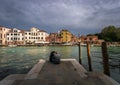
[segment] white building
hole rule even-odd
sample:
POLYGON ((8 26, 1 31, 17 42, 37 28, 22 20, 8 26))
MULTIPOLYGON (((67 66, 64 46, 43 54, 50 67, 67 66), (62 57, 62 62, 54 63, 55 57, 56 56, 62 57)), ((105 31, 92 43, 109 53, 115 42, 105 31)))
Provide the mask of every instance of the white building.
POLYGON ((11 31, 7 33, 7 44, 10 45, 24 45, 24 31, 23 30, 19 30, 19 29, 14 28, 10 30, 11 31))
POLYGON ((6 36, 6 35, 10 30, 11 29, 1 26, 0 27, 0 45, 6 45, 6 39, 7 41, 6 36))
POLYGON ((34 27, 29 30, 30 31, 25 31, 14 28, 13 29, 9 29, 4 27, 0 27, 0 45, 6 45, 4 44, 9 45, 20 45, 31 44, 35 45, 36 44, 40 44, 49 43, 47 42, 46 41, 46 37, 50 36, 49 35, 49 34, 42 30, 38 30, 40 29, 34 27))
POLYGON ((25 31, 24 35, 25 43, 28 44, 40 44, 49 43, 47 42, 46 41, 46 37, 50 36, 49 35, 49 34, 42 30, 40 30, 37 28, 34 27, 29 30, 31 31, 25 31))

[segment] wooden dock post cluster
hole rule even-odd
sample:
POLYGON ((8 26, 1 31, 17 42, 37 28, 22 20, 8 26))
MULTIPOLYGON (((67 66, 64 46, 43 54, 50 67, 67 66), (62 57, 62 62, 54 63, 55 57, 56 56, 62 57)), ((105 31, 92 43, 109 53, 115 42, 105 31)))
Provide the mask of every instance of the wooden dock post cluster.
MULTIPOLYGON (((87 42, 87 53, 88 59, 89 71, 93 71, 92 70, 91 57, 90 54, 90 44, 91 43, 87 42)), ((82 53, 81 50, 82 52, 81 44, 79 41, 79 63, 82 64, 82 53)))
MULTIPOLYGON (((107 46, 106 42, 103 42, 101 48, 102 50, 103 62, 104 73, 109 76, 110 76, 109 64, 109 60, 107 50, 107 46)), ((87 53, 88 59, 89 71, 92 71, 92 65, 90 53, 90 44, 91 43, 87 42, 87 53)), ((81 43, 79 43, 79 63, 82 64, 82 54, 81 49, 82 51, 81 47, 81 43)))

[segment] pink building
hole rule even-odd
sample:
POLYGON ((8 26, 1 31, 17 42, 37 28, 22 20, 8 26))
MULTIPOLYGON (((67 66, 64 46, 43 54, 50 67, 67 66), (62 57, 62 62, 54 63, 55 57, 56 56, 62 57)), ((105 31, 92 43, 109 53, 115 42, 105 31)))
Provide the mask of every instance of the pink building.
POLYGON ((1 26, 0 27, 0 45, 6 45, 6 40, 7 42, 6 36, 7 34, 10 30, 11 29, 1 26))

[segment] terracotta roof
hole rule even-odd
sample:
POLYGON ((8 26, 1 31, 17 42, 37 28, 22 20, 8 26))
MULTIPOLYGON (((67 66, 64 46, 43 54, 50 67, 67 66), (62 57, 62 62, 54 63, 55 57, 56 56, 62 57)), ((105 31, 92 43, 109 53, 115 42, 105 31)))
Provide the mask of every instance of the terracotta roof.
POLYGON ((41 32, 45 32, 47 31, 41 30, 38 31, 41 32))

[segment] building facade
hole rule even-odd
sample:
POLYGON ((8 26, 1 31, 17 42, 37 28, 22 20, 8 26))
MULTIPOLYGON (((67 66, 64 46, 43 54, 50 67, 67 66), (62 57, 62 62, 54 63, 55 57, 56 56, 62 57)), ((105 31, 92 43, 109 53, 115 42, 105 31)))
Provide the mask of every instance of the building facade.
POLYGON ((71 41, 72 45, 74 45, 78 43, 78 38, 74 35, 72 33, 71 41))
POLYGON ((6 37, 7 33, 11 30, 10 29, 2 26, 0 26, 0 45, 6 45, 7 38, 6 37))
POLYGON ((98 36, 82 36, 78 39, 83 43, 91 42, 89 43, 92 44, 96 44, 97 46, 97 44, 101 45, 102 41, 103 42, 105 41, 103 40, 98 39, 98 36))
POLYGON ((24 34, 24 38, 25 44, 41 44, 50 43, 46 41, 46 37, 50 36, 49 35, 48 33, 42 30, 40 30, 37 28, 34 27, 32 28, 28 31, 25 31, 24 34))
POLYGON ((52 44, 60 44, 61 42, 61 38, 59 34, 60 33, 50 33, 49 38, 49 43, 52 44))
POLYGON ((81 41, 82 42, 86 43, 87 42, 93 42, 98 41, 98 36, 82 36, 80 37, 81 41))
POLYGON ((22 30, 16 29, 18 28, 14 28, 12 29, 8 32, 6 38, 7 36, 7 45, 24 45, 25 44, 24 41, 24 31, 22 30))
POLYGON ((41 44, 49 43, 47 42, 46 41, 46 37, 50 35, 49 34, 42 30, 40 30, 37 28, 34 27, 32 28, 31 29, 27 31, 26 29, 26 31, 24 30, 25 31, 17 29, 16 28, 12 29, 8 32, 6 38, 7 36, 7 45, 28 45, 26 44, 30 45, 41 44))
POLYGON ((71 42, 72 38, 72 33, 65 29, 64 29, 60 31, 60 35, 62 43, 66 43, 71 42))

